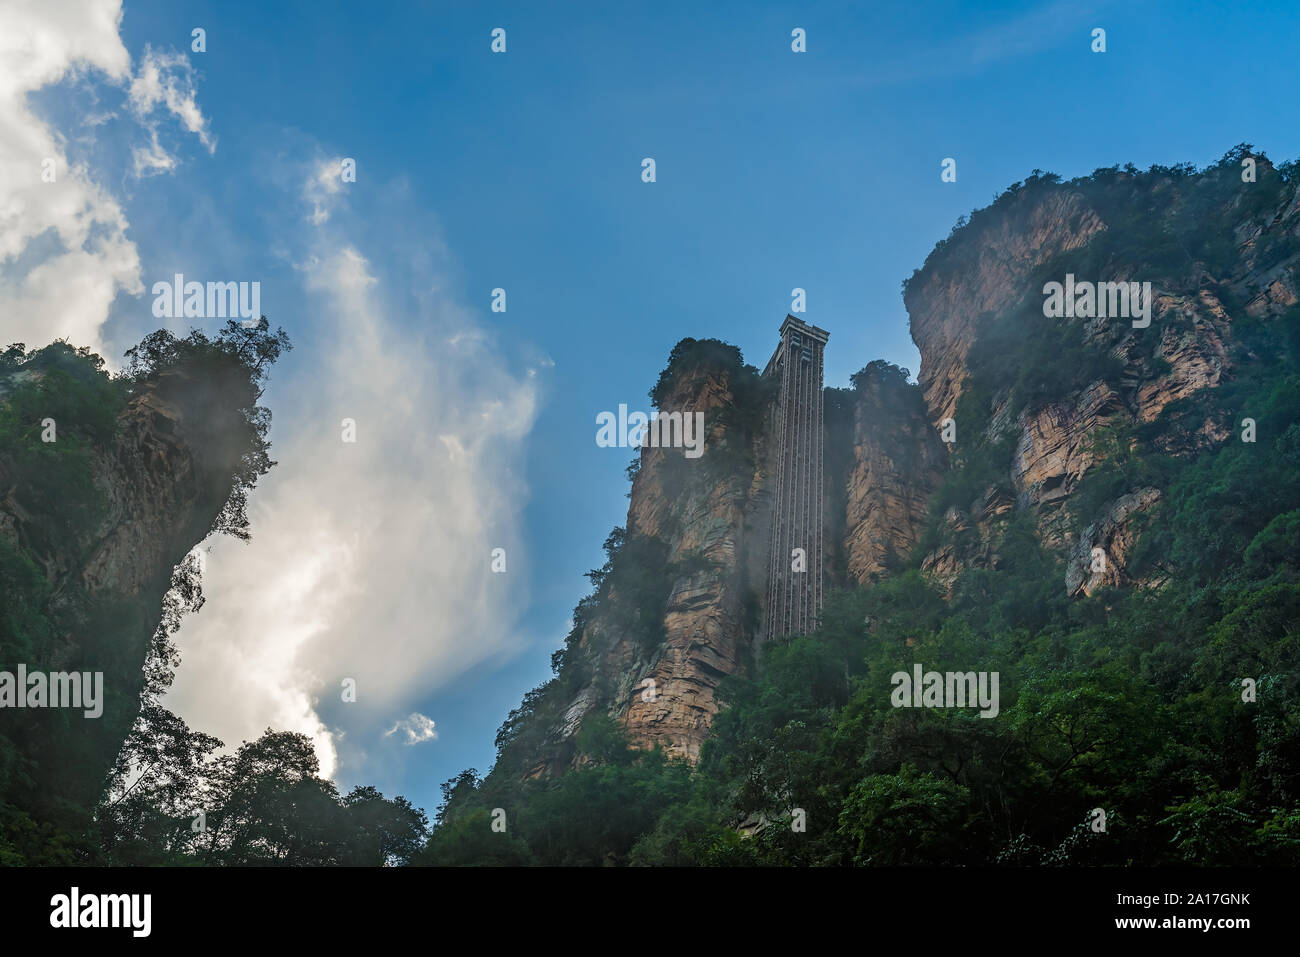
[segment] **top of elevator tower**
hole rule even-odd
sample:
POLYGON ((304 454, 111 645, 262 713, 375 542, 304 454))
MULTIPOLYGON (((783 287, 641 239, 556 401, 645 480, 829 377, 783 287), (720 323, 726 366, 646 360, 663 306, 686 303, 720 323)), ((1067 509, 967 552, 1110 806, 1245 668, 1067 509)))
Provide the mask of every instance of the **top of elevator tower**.
POLYGON ((787 342, 792 345, 801 346, 806 339, 825 345, 829 337, 829 332, 805 322, 788 313, 779 330, 780 340, 764 370, 763 375, 768 375, 778 366, 787 342))

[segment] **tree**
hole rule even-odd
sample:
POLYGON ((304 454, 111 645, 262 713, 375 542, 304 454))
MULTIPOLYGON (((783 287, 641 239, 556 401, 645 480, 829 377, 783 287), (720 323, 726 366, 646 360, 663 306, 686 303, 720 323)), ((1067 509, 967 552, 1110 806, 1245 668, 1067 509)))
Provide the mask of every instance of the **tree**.
POLYGON ((360 866, 389 866, 407 864, 423 846, 428 836, 428 817, 403 797, 388 800, 373 786, 357 786, 344 798, 343 805, 347 810, 348 846, 342 863, 360 866))
POLYGON ((144 705, 114 764, 104 798, 96 812, 95 826, 99 842, 113 863, 175 863, 183 854, 195 851, 202 840, 202 832, 194 828, 197 814, 212 809, 215 799, 210 761, 223 743, 212 736, 191 730, 182 719, 154 703, 144 705))
POLYGON ((970 795, 964 787, 904 765, 896 775, 869 775, 855 785, 844 802, 839 818, 839 830, 854 842, 853 860, 857 863, 892 866, 921 863, 943 863, 960 854, 964 842, 963 824, 970 795))

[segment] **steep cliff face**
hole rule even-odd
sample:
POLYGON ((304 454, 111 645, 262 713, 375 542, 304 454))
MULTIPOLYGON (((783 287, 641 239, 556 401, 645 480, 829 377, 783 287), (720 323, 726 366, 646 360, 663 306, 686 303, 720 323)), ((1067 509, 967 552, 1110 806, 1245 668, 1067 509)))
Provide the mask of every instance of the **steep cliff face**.
POLYGON ((1004 309, 1015 290, 1021 289, 1035 268, 1059 254, 1081 247, 1105 225, 1080 193, 1062 190, 1043 197, 1019 196, 994 221, 980 225, 979 235, 967 230, 958 231, 948 242, 954 250, 942 269, 925 269, 908 287, 906 299, 912 337, 923 357, 918 377, 930 415, 937 422, 953 415, 967 374, 966 361, 980 315, 1004 309))
MULTIPOLYGON (((1233 373, 1230 347, 1234 318, 1279 316, 1296 302, 1300 214, 1293 186, 1277 188, 1277 174, 1261 159, 1259 183, 1241 183, 1236 162, 1206 174, 1117 172, 1063 187, 1046 180, 1005 197, 948 240, 907 285, 905 298, 922 362, 920 379, 933 425, 955 416, 958 438, 951 451, 960 455, 963 443, 1008 440, 1012 450, 1005 474, 992 474, 986 498, 1010 495, 1036 517, 1043 544, 1057 550, 1080 546, 1064 507, 1098 458, 1096 442, 1103 430, 1153 423, 1169 405, 1216 386, 1233 373), (977 342, 986 335, 1012 354, 1042 325, 1043 281, 1064 281, 1068 273, 1090 282, 1151 282, 1153 301, 1148 327, 1136 329, 1130 317, 1079 318, 1068 322, 1062 354, 1087 348, 1114 361, 1106 372, 1028 400, 986 376, 982 395, 988 413, 973 435, 959 411, 963 394, 982 370, 968 361, 977 342)), ((1130 490, 1081 519, 1091 527, 1082 538, 1103 534, 1110 561, 1105 582, 1129 582, 1122 563, 1127 524, 1157 501, 1159 490, 1130 490)), ((926 566, 949 581, 958 570, 992 559, 986 501, 947 515, 949 531, 978 527, 980 545, 963 555, 949 544, 926 557, 926 566)), ((1103 579, 1083 578, 1073 564, 1066 584, 1071 592, 1089 593, 1103 579)), ((1223 422, 1205 421, 1196 442, 1221 442, 1228 434, 1223 422)), ((1019 361, 1032 364, 1038 357, 1029 352, 1019 361)))
POLYGON ((739 671, 750 657, 757 632, 756 603, 762 590, 767 530, 762 475, 755 463, 761 455, 758 437, 726 413, 736 410, 735 376, 754 373, 705 367, 684 371, 661 399, 661 411, 705 415, 705 439, 701 456, 689 459, 682 448, 643 448, 632 490, 626 528, 627 540, 658 542, 666 569, 650 629, 653 645, 621 624, 619 583, 612 582, 606 608, 598 608, 580 639, 581 651, 592 655, 591 675, 565 711, 563 735, 571 736, 591 709, 598 707, 614 715, 634 743, 644 747, 656 746, 694 761, 719 706, 714 693, 721 678, 739 671))
POLYGON ((178 564, 215 528, 240 533, 243 493, 270 464, 262 438, 268 418, 256 408, 257 376, 234 349, 205 339, 183 344, 166 338, 152 341, 171 350, 150 355, 146 369, 132 380, 108 378, 95 357, 59 344, 26 356, 16 347, 3 356, 0 379, 0 670, 103 672, 102 715, 92 719, 57 708, 6 710, 0 733, 0 799, 36 819, 74 830, 98 797, 105 775, 137 713, 164 601, 178 564))
MULTIPOLYGON (((946 454, 936 432, 930 425, 920 390, 906 381, 906 372, 881 363, 872 363, 856 376, 850 399, 852 430, 846 434, 828 434, 828 443, 844 443, 851 452, 851 465, 844 476, 832 474, 831 481, 842 483, 843 521, 832 515, 832 528, 840 529, 845 571, 840 585, 863 585, 902 564, 915 548, 927 517, 930 494, 940 481, 946 464, 946 454)), ((835 502, 834 491, 827 502, 835 502)))
POLYGON ((1089 596, 1100 587, 1151 584, 1155 582, 1135 581, 1127 572, 1125 563, 1136 542, 1133 518, 1157 504, 1161 496, 1160 489, 1145 487, 1122 496, 1110 503, 1099 517, 1084 530, 1069 554, 1066 576, 1066 588, 1072 598, 1081 594, 1089 596))
MULTIPOLYGON (((230 476, 239 464, 244 421, 237 410, 211 404, 208 388, 184 372, 167 372, 142 385, 117 416, 116 434, 109 444, 93 443, 88 447, 90 471, 103 503, 102 517, 94 528, 81 535, 74 549, 49 549, 31 527, 43 518, 24 504, 22 489, 10 486, 0 501, 0 537, 40 565, 57 595, 77 583, 91 599, 107 596, 129 599, 152 593, 151 605, 158 606, 173 567, 203 538, 230 494, 230 476)), ((75 653, 78 636, 70 635, 60 657, 75 653)), ((64 439, 76 435, 76 422, 63 422, 64 439)))

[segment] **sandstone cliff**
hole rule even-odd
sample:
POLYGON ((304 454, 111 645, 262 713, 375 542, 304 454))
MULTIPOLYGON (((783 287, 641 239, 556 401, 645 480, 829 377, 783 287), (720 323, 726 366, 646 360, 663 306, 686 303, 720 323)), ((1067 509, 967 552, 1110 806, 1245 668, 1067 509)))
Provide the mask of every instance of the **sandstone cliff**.
MULTIPOLYGON (((845 559, 843 584, 864 585, 906 560, 916 546, 927 516, 930 494, 941 479, 947 460, 936 431, 930 427, 919 390, 906 382, 906 372, 874 362, 855 377, 852 399, 853 427, 851 435, 827 438, 848 442, 852 451, 852 466, 842 481, 844 504, 842 540, 845 559)), ((840 525, 837 514, 831 516, 832 527, 840 525)))
MULTIPOLYGON (((1009 520, 1025 521, 1062 569, 1062 588, 1072 596, 1089 596, 1099 588, 1158 586, 1170 569, 1132 573, 1128 561, 1146 523, 1158 519, 1162 490, 1125 471, 1125 452, 1141 441, 1177 456, 1229 438, 1235 423, 1198 412, 1187 400, 1233 377, 1233 322, 1274 319, 1296 306, 1300 285, 1300 216, 1294 167, 1285 180, 1261 157, 1257 184, 1240 180, 1241 147, 1212 168, 1106 169, 1069 183, 1037 174, 955 229, 905 285, 904 299, 922 362, 916 386, 904 371, 875 361, 854 377, 854 389, 826 389, 827 567, 830 587, 864 586, 910 563, 946 586, 968 568, 999 565, 1001 539, 1009 520), (1089 281, 1151 283, 1150 325, 1111 315, 1054 322, 1043 318, 1043 284, 1069 273, 1089 281), (1202 418, 1157 429, 1167 409, 1202 418), (951 441, 940 441, 944 420, 954 420, 951 441)), ((658 746, 694 761, 718 708, 719 680, 750 667, 756 654, 767 558, 764 429, 728 427, 729 411, 762 400, 757 392, 737 403, 738 366, 706 365, 672 377, 660 407, 706 409, 710 416, 709 448, 735 452, 684 463, 678 450, 645 450, 632 489, 626 533, 662 541, 670 575, 648 611, 659 629, 648 640, 620 634, 617 585, 594 597, 577 641, 589 664, 576 691, 561 671, 562 721, 551 722, 549 756, 532 773, 553 772, 582 757, 573 739, 586 715, 607 713, 639 747, 658 746)))
MULTIPOLYGON (((1159 499, 1158 489, 1130 489, 1081 519, 1088 527, 1077 539, 1062 508, 1097 458, 1096 439, 1104 428, 1152 423, 1171 405, 1232 375, 1229 346, 1234 318, 1279 316, 1297 302, 1300 220, 1293 179, 1287 187, 1267 189, 1264 179, 1278 176, 1262 158, 1259 183, 1241 183, 1235 158, 1213 174, 1118 172, 1063 186, 1048 180, 1009 194, 950 239, 907 284, 905 299, 922 362, 920 380, 933 427, 956 415, 973 371, 966 359, 981 333, 997 337, 1012 353, 1040 322, 1043 278, 1062 280, 1068 271, 1093 281, 1151 281, 1154 301, 1149 327, 1136 329, 1128 318, 1081 318, 1073 321, 1075 344, 1110 356, 1119 366, 1113 374, 1084 381, 1047 401, 1010 404, 1007 389, 988 389, 988 424, 973 436, 958 419, 955 455, 963 443, 1007 439, 1013 449, 1005 471, 993 477, 985 498, 1013 496, 1018 509, 1032 510, 1045 546, 1085 554, 1103 538, 1109 561, 1106 583, 1127 583, 1123 557, 1132 538, 1124 529, 1159 499), (1145 257, 1133 241, 1138 233, 1151 238, 1147 250, 1163 241, 1177 247, 1175 255, 1145 257), (1195 208, 1195 222, 1179 221, 1195 208)), ((980 527, 982 546, 961 557, 951 545, 925 557, 926 566, 948 581, 963 567, 991 560, 988 501, 948 514, 950 528, 980 527)), ((1196 434, 1198 443, 1223 441, 1228 433, 1225 423, 1205 421, 1196 434)), ((1090 593, 1099 580, 1083 579, 1075 561, 1066 580, 1070 593, 1090 593)))
MULTIPOLYGON (((661 401, 663 411, 704 412, 706 425, 704 452, 698 459, 687 458, 682 448, 643 448, 632 489, 626 529, 629 540, 649 539, 662 544, 664 567, 669 570, 653 609, 655 642, 650 646, 619 627, 619 617, 597 608, 580 639, 580 648, 594 657, 590 677, 565 711, 562 735, 572 735, 591 707, 612 710, 634 743, 695 759, 719 706, 714 693, 720 678, 738 672, 751 651, 758 625, 755 603, 765 577, 766 521, 761 473, 752 464, 761 452, 757 437, 722 413, 735 408, 735 376, 753 376, 752 370, 703 368, 685 370, 661 401)), ((614 582, 607 603, 617 605, 620 595, 614 582)))

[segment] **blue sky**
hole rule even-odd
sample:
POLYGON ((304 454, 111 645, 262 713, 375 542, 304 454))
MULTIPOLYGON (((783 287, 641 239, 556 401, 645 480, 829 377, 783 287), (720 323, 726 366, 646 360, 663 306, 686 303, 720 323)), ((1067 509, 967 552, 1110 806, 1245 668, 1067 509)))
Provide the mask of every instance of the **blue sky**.
MULTIPOLYGON (((260 280, 263 310, 295 340, 267 393, 279 466, 253 504, 253 545, 217 543, 210 556, 209 604, 180 637, 184 661, 171 704, 192 723, 234 743, 271 723, 313 733, 342 785, 369 783, 434 809, 438 784, 464 767, 489 768, 495 729, 525 691, 543 681, 610 526, 625 521, 629 450, 596 447, 595 414, 624 404, 641 409, 672 345, 685 336, 729 339, 761 367, 796 286, 807 289, 807 320, 830 330, 826 384, 835 386, 879 356, 918 372, 899 286, 957 220, 1036 168, 1074 177, 1105 165, 1212 161, 1243 140, 1281 161, 1300 155, 1294 88, 1300 21, 1290 3, 372 4, 126 2, 120 23, 67 46, 62 69, 18 88, 30 108, 11 122, 39 123, 123 219, 114 266, 105 266, 104 308, 54 328, 91 334, 116 357, 155 325, 146 288, 180 270, 193 279, 260 280), (153 51, 178 96, 126 97, 153 51), (172 166, 138 174, 138 151, 155 134, 172 166), (509 573, 484 581, 489 546, 508 546, 509 573), (361 673, 362 708, 339 701, 339 677, 361 673), (357 447, 340 445, 338 422, 359 408, 357 447), (340 157, 356 158, 356 183, 328 178, 340 157), (492 28, 507 30, 507 53, 489 52, 492 28), (940 182, 942 158, 957 160, 957 183, 940 182), (792 28, 806 29, 808 53, 790 51, 792 28), (507 312, 489 310, 492 288, 507 289, 507 312), (1105 54, 1090 52, 1092 28, 1107 30, 1105 54), (642 158, 655 158, 657 183, 641 182, 642 158), (206 52, 190 51, 192 28, 206 29, 206 52)), ((38 228, 4 248, 11 300, 17 270, 31 269, 47 243, 38 228)), ((68 0, 68 17, 40 29, 90 31, 77 7, 115 8, 116 3, 68 0)))

